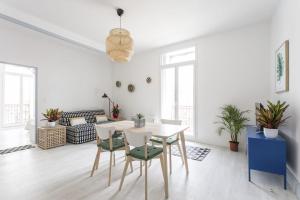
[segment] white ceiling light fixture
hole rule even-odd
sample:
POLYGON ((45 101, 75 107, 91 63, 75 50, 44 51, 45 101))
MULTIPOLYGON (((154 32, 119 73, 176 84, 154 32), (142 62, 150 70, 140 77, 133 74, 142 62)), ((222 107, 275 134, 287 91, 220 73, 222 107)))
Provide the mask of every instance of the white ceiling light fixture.
POLYGON ((120 26, 119 28, 115 28, 111 30, 109 35, 106 40, 106 52, 107 54, 113 61, 121 63, 128 62, 131 58, 133 54, 133 40, 130 35, 130 32, 122 27, 121 24, 121 18, 124 12, 124 10, 118 7, 117 12, 117 13, 120 18, 120 26))

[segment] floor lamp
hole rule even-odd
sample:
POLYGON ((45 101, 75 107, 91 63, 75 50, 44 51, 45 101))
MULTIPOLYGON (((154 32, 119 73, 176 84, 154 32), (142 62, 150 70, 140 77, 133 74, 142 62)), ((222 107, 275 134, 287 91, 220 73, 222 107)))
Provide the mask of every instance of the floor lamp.
POLYGON ((111 102, 114 106, 114 103, 105 92, 102 97, 103 98, 107 98, 109 101, 109 117, 111 117, 111 102))

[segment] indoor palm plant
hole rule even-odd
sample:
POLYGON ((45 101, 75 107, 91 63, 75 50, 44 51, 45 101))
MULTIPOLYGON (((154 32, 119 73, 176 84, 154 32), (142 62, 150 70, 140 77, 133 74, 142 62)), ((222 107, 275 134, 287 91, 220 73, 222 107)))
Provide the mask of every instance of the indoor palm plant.
POLYGON ((244 115, 249 112, 248 110, 244 111, 242 111, 235 106, 233 105, 226 105, 220 109, 222 109, 222 110, 221 114, 217 116, 220 120, 221 121, 215 122, 221 125, 218 129, 218 133, 220 134, 224 131, 228 132, 229 133, 231 137, 231 141, 229 141, 230 145, 230 150, 234 151, 238 151, 238 146, 239 142, 238 141, 238 137, 242 130, 246 127, 246 122, 250 120, 244 115))
POLYGON ((277 137, 278 133, 278 128, 279 126, 284 124, 289 117, 283 117, 284 113, 289 106, 286 102, 281 103, 279 100, 276 104, 271 103, 273 102, 268 101, 267 103, 267 107, 262 106, 256 109, 257 113, 257 122, 258 122, 260 126, 264 128, 264 133, 265 137, 269 138, 273 138, 277 137))
POLYGON ((51 127, 54 127, 55 126, 55 122, 60 119, 63 111, 59 111, 59 110, 57 107, 56 109, 50 108, 51 109, 47 109, 45 113, 42 113, 42 115, 46 118, 43 120, 47 120, 48 121, 48 125, 51 127))

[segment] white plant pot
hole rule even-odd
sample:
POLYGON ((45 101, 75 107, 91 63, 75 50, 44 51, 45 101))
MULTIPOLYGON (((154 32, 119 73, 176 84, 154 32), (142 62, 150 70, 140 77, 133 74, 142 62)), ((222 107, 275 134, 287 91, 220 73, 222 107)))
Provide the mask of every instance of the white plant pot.
POLYGON ((48 126, 51 127, 55 127, 56 123, 57 122, 48 122, 48 126))
POLYGON ((276 138, 278 135, 278 129, 274 129, 264 128, 264 134, 266 138, 276 138))

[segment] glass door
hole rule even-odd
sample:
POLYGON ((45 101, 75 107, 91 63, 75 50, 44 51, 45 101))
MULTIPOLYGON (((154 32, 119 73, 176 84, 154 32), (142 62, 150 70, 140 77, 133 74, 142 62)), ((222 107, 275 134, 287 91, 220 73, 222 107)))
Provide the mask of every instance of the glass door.
POLYGON ((177 65, 173 67, 161 69, 161 117, 164 119, 168 119, 181 120, 183 125, 186 125, 190 127, 187 132, 190 136, 194 136, 194 114, 195 116, 194 109, 194 67, 193 63, 188 65, 177 65))

